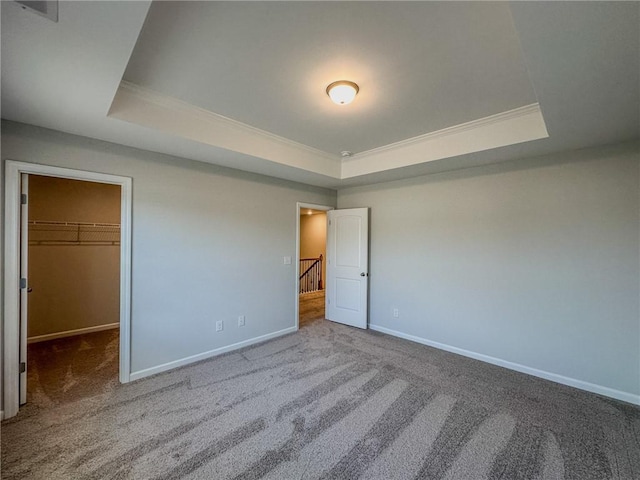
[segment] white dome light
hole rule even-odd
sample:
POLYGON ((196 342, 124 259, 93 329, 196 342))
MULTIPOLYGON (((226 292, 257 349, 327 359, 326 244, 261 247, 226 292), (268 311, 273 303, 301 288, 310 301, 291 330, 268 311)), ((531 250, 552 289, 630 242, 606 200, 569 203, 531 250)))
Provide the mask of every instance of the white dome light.
POLYGON ((341 80, 332 83, 327 87, 326 92, 333 102, 339 105, 345 105, 352 102, 359 91, 359 88, 357 84, 353 82, 345 80, 341 80))

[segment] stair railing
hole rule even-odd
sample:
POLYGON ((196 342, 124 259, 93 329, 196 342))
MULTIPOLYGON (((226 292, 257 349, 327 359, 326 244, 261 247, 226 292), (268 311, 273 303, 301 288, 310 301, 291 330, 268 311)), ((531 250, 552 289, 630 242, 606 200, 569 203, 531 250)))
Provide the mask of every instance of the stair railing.
POLYGON ((300 290, 299 294, 319 291, 323 289, 322 278, 322 268, 323 256, 321 255, 317 258, 308 258, 300 259, 300 272, 302 272, 299 278, 300 290))

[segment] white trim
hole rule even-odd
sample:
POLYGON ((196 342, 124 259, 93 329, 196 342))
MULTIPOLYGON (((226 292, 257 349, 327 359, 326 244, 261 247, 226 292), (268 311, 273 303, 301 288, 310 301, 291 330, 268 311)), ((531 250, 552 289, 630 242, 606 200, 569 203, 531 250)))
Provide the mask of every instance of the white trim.
POLYGON ((204 360, 235 350, 258 343, 288 334, 296 331, 296 327, 290 327, 285 329, 229 345, 212 350, 173 361, 153 367, 130 373, 130 380, 132 381, 141 379, 153 375, 204 360))
POLYGON ((227 124, 235 129, 242 130, 253 136, 260 136, 270 140, 276 142, 295 148, 307 151, 311 154, 322 156, 334 160, 340 157, 272 133, 227 117, 193 105, 173 97, 162 94, 142 86, 123 80, 118 88, 124 90, 158 106, 166 108, 175 111, 187 112, 193 115, 197 115, 202 120, 207 119, 213 122, 227 124))
POLYGON ((7 162, 5 173, 5 227, 4 250, 4 314, 3 337, 3 409, 8 418, 17 414, 19 407, 19 338, 20 334, 19 327, 20 305, 19 297, 20 247, 19 237, 20 233, 20 171, 13 165, 7 162))
POLYGON ((340 177, 341 161, 340 157, 229 118, 193 105, 178 99, 123 80, 119 86, 107 116, 152 128, 209 145, 234 151, 331 177, 336 179, 340 177))
MULTIPOLYGON (((20 218, 19 222, 20 226, 20 279, 25 278, 28 282, 29 272, 28 264, 29 246, 29 227, 28 223, 29 213, 29 204, 20 204, 20 218)), ((19 362, 24 362, 27 367, 28 346, 25 340, 28 334, 28 327, 27 322, 21 321, 19 327, 19 362)), ((19 401, 20 405, 27 403, 27 394, 28 372, 26 368, 19 375, 19 401)), ((21 288, 19 293, 20 303, 20 319, 28 319, 28 300, 29 294, 27 288, 21 288)), ((29 175, 21 174, 20 179, 21 184, 20 189, 21 196, 25 195, 29 198, 29 175)))
POLYGON ((294 310, 295 320, 295 330, 299 330, 299 293, 300 289, 299 280, 300 273, 299 269, 300 261, 300 218, 302 209, 310 209, 328 211, 333 210, 337 207, 300 202, 296 202, 296 250, 295 261, 296 265, 295 270, 295 300, 294 304, 295 306, 294 310))
POLYGON ((640 395, 637 395, 584 381, 549 372, 478 353, 441 343, 373 324, 369 324, 369 329, 376 331, 446 351, 523 373, 572 387, 630 403, 636 405, 640 405, 640 395))
POLYGON ((465 132, 471 131, 481 127, 498 124, 508 120, 516 119, 532 113, 536 113, 540 111, 539 104, 535 103, 514 109, 449 127, 417 136, 411 138, 372 149, 345 158, 344 161, 347 162, 355 158, 363 156, 372 155, 410 145, 416 143, 420 143, 442 137, 454 135, 465 132))
POLYGON ((120 324, 118 323, 110 323, 112 324, 107 324, 64 331, 41 335, 30 337, 28 337, 27 342, 29 344, 41 342, 56 339, 70 337, 90 333, 119 328, 120 324))
POLYGON ((127 81, 121 81, 109 111, 108 116, 168 133, 204 144, 241 153, 272 162, 341 180, 364 175, 501 147, 544 138, 549 136, 539 103, 534 103, 368 150, 343 158, 336 155, 251 126, 127 81))
POLYGON ((345 179, 358 176, 452 157, 549 137, 539 104, 535 103, 418 136, 399 142, 355 154, 344 159, 342 164, 341 179, 345 179))
POLYGON ((19 406, 18 372, 19 320, 20 224, 20 174, 25 173, 120 185, 121 189, 121 237, 120 286, 120 380, 123 384, 130 380, 130 367, 131 263, 132 179, 128 177, 22 162, 7 160, 5 164, 5 208, 4 295, 3 382, 3 405, 5 415, 9 418, 17 414, 19 406))

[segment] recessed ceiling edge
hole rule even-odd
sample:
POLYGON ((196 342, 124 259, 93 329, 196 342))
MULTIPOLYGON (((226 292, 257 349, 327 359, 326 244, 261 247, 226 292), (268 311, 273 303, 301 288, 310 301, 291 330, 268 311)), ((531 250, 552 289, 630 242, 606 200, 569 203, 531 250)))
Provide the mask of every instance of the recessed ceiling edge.
POLYGON ((247 155, 340 180, 404 167, 549 137, 539 104, 536 103, 425 134, 364 152, 340 157, 270 133, 122 80, 110 109, 108 116, 202 143, 247 155))

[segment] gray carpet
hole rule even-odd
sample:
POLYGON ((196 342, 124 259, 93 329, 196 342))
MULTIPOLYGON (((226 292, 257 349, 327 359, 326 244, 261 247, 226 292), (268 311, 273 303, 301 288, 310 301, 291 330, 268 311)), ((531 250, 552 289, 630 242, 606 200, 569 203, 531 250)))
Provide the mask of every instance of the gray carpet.
POLYGON ((88 398, 46 406, 30 405, 2 425, 2 478, 11 479, 362 479, 574 479, 640 479, 640 408, 395 338, 318 320, 294 334, 127 385, 116 385, 88 398))
POLYGON ((118 383, 119 353, 119 328, 34 343, 28 345, 28 378, 27 401, 30 405, 42 409, 112 390, 118 383))

